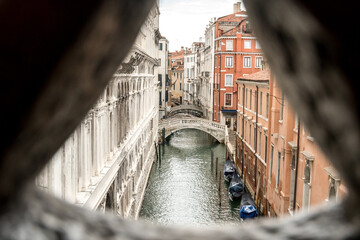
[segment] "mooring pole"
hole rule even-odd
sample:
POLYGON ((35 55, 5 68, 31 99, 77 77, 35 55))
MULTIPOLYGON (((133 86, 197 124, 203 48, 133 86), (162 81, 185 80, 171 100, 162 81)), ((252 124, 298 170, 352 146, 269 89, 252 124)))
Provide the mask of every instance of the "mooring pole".
POLYGON ((218 157, 216 157, 216 169, 215 170, 216 176, 217 178, 218 165, 218 157))
POLYGON ((159 149, 159 168, 161 165, 161 144, 158 145, 159 149))
POLYGON ((158 160, 159 157, 158 156, 158 152, 156 143, 154 140, 154 144, 156 153, 156 158, 158 162, 159 158, 158 160))
POLYGON ((164 144, 166 140, 165 135, 165 128, 163 128, 162 131, 162 143, 164 144))
POLYGON ((213 165, 214 157, 214 153, 212 149, 211 152, 211 172, 213 169, 213 165))
POLYGON ((221 207, 221 171, 219 171, 219 204, 221 207))

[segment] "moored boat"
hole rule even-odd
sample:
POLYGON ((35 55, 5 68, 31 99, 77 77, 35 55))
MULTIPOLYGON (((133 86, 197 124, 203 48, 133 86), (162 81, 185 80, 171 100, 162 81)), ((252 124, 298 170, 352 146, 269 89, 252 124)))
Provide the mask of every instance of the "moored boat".
POLYGON ((252 219, 258 216, 258 212, 256 208, 256 205, 254 201, 249 193, 243 193, 240 205, 240 217, 242 220, 251 219, 252 219))
POLYGON ((228 181, 232 178, 235 172, 235 170, 234 163, 231 161, 229 157, 228 157, 224 165, 224 172, 223 170, 224 178, 227 182, 228 181))
POLYGON ((232 202, 234 198, 240 198, 242 195, 244 191, 244 185, 241 179, 239 174, 235 171, 231 180, 228 190, 229 197, 232 202))

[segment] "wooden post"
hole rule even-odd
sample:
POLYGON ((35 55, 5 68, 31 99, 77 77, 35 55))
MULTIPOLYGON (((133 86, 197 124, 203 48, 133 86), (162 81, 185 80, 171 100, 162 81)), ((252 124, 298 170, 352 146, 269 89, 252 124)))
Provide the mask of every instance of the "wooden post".
POLYGON ((214 157, 214 153, 212 149, 211 152, 211 172, 213 169, 213 165, 214 157))
POLYGON ((156 142, 154 140, 154 144, 156 153, 156 158, 158 162, 158 152, 156 142))
POLYGON ((222 176, 221 178, 222 174, 221 176, 221 171, 219 171, 219 204, 221 207, 221 194, 222 196, 221 191, 221 180, 222 176))
POLYGON ((218 165, 218 157, 216 157, 216 166, 215 170, 216 176, 217 178, 218 165))
POLYGON ((158 145, 159 149, 159 168, 161 165, 161 144, 158 145))

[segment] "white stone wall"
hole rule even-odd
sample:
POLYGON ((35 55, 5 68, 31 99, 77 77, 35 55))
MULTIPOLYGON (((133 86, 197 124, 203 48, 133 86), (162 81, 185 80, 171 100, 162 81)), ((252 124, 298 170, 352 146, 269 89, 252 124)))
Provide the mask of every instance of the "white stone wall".
POLYGON ((205 47, 203 51, 204 57, 204 62, 201 62, 201 78, 199 86, 199 92, 198 97, 205 113, 205 117, 210 120, 214 119, 213 118, 213 97, 214 85, 213 87, 214 81, 214 53, 215 25, 215 21, 210 21, 209 25, 206 27, 205 34, 205 47))
POLYGON ((114 212, 123 216, 136 218, 140 208, 150 169, 155 156, 154 142, 157 142, 159 98, 157 72, 158 46, 155 31, 158 27, 158 19, 159 13, 158 6, 155 6, 142 28, 133 48, 124 62, 129 62, 132 56, 141 56, 140 60, 127 72, 121 71, 122 67, 114 74, 109 84, 94 106, 71 136, 57 152, 36 180, 37 186, 42 189, 70 202, 95 210, 114 212))
MULTIPOLYGON (((162 44, 162 49, 159 48, 159 53, 160 65, 158 68, 158 74, 161 74, 161 84, 159 84, 159 86, 161 94, 161 98, 159 104, 160 109, 159 110, 159 117, 161 118, 165 115, 166 109, 166 97, 165 99, 167 89, 169 88, 166 86, 166 77, 168 74, 168 67, 169 69, 168 60, 169 41, 165 38, 161 38, 159 41, 159 44, 162 44)), ((160 93, 159 96, 160 98, 160 93)))

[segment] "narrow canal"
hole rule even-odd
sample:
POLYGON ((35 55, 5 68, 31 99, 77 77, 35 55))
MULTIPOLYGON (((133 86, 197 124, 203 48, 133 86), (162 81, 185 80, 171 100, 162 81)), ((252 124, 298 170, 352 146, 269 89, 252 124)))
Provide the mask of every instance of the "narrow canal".
POLYGON ((185 225, 198 226, 230 223, 237 224, 240 222, 239 211, 240 201, 231 202, 228 197, 227 190, 228 183, 224 182, 222 173, 225 159, 225 146, 216 142, 207 134, 197 130, 188 129, 179 131, 172 135, 163 148, 161 164, 157 162, 153 164, 140 215, 140 219, 164 225, 185 225), (214 161, 213 168, 211 168, 211 149, 214 153, 214 161), (216 163, 216 156, 219 160, 217 177, 215 174, 216 163), (221 174, 221 194, 219 194, 219 171, 221 174))

